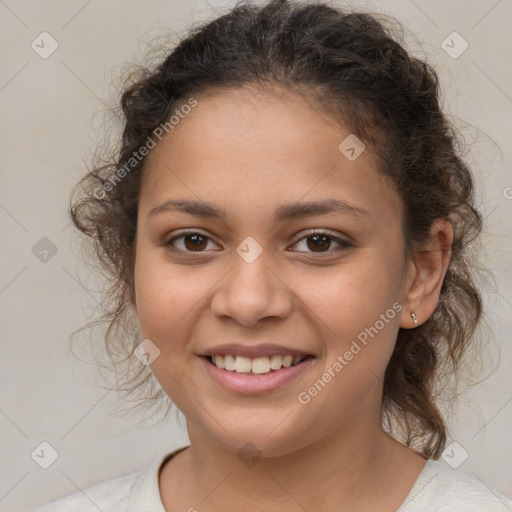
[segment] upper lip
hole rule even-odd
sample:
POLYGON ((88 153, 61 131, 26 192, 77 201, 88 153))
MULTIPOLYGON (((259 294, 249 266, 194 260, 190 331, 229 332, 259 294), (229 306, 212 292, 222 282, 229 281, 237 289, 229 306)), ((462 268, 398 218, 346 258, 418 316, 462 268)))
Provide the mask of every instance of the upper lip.
POLYGON ((258 357, 276 355, 280 355, 305 356, 312 355, 311 353, 301 350, 286 347, 274 344, 243 345, 237 344, 223 344, 205 350, 201 355, 205 356, 222 355, 227 355, 251 357, 253 358, 258 357))

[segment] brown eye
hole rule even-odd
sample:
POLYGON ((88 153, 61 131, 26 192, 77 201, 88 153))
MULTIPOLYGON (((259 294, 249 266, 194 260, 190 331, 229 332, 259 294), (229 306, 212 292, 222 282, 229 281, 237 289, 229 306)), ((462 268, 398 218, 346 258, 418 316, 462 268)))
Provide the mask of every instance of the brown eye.
POLYGON ((184 244, 187 249, 192 251, 196 250, 200 250, 205 248, 207 244, 207 240, 205 236, 195 234, 193 235, 186 235, 184 238, 185 244, 184 244))
POLYGON ((206 248, 211 239, 205 235, 197 232, 187 232, 176 236, 172 238, 168 241, 166 245, 184 252, 203 252, 206 248))
POLYGON ((307 237, 307 244, 308 248, 315 252, 323 252, 328 249, 331 244, 331 237, 324 235, 315 235, 307 237), (312 243, 308 242, 312 241, 312 243))
POLYGON ((304 237, 294 244, 299 247, 299 252, 314 253, 331 253, 347 250, 354 245, 348 241, 347 241, 324 232, 313 232, 304 237), (332 243, 338 246, 331 250, 332 243))

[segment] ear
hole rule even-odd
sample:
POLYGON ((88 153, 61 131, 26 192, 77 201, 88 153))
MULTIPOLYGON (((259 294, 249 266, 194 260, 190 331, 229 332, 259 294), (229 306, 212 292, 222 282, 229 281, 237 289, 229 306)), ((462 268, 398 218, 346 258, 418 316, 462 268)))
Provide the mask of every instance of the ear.
POLYGON ((414 328, 425 322, 433 313, 438 303, 441 289, 451 258, 451 250, 453 239, 453 229, 451 223, 445 219, 437 219, 432 225, 428 241, 421 247, 413 251, 407 276, 404 302, 406 306, 401 313, 399 325, 403 328, 414 328), (414 323, 411 313, 415 313, 418 323, 414 323))

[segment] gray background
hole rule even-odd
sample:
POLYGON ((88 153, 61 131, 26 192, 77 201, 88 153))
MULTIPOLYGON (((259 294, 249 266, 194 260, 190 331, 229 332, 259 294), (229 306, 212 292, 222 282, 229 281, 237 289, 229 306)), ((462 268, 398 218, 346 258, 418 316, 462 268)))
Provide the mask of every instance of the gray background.
MULTIPOLYGON (((86 288, 96 282, 79 259, 76 247, 77 236, 65 215, 70 189, 81 176, 94 144, 95 120, 111 90, 111 81, 121 63, 141 60, 142 42, 167 25, 179 36, 186 27, 233 4, 229 2, 133 0, 28 1, 0 0, 0 87, 1 129, 0 222, 2 237, 2 257, 0 269, 1 354, 0 387, 0 511, 17 512, 82 489, 94 483, 140 469, 163 453, 188 443, 186 432, 172 413, 169 420, 157 426, 135 425, 136 416, 116 417, 110 413, 115 394, 97 386, 94 366, 76 360, 68 351, 68 335, 83 324, 100 297, 86 288), (53 445, 59 457, 48 469, 41 469, 30 456, 43 440, 53 445), (30 46, 46 30, 60 45, 53 54, 44 60, 30 46), (43 263, 31 250, 44 236, 51 240, 58 252, 43 263)), ((387 0, 380 2, 347 2, 343 5, 362 6, 397 17, 410 30, 410 50, 426 56, 440 71, 446 109, 455 120, 464 119, 470 126, 463 133, 472 146, 467 159, 477 167, 478 196, 486 217, 485 264, 495 272, 499 289, 486 297, 487 320, 495 340, 485 349, 496 369, 489 378, 466 393, 457 411, 449 402, 444 409, 458 413, 449 425, 455 457, 469 456, 458 468, 512 497, 512 346, 510 342, 512 302, 510 221, 512 217, 511 126, 512 113, 511 38, 512 1, 387 0), (456 30, 470 46, 457 58, 452 58, 442 49, 442 42, 456 30)), ((455 52, 461 49, 462 39, 452 39, 455 52)))

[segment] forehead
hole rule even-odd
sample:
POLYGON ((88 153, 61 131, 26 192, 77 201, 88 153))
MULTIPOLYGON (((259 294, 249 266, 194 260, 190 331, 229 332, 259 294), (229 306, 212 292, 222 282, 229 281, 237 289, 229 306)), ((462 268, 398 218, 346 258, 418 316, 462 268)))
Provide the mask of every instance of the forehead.
POLYGON ((207 199, 212 202, 229 202, 232 207, 249 208, 299 200, 340 196, 370 210, 376 218, 401 211, 400 201, 388 178, 378 171, 378 160, 368 147, 354 160, 350 160, 340 149, 340 144, 354 136, 349 127, 337 122, 320 109, 313 100, 298 94, 282 90, 229 89, 211 91, 207 94, 194 96, 197 104, 150 153, 146 166, 140 206, 147 209, 176 195, 207 199))

